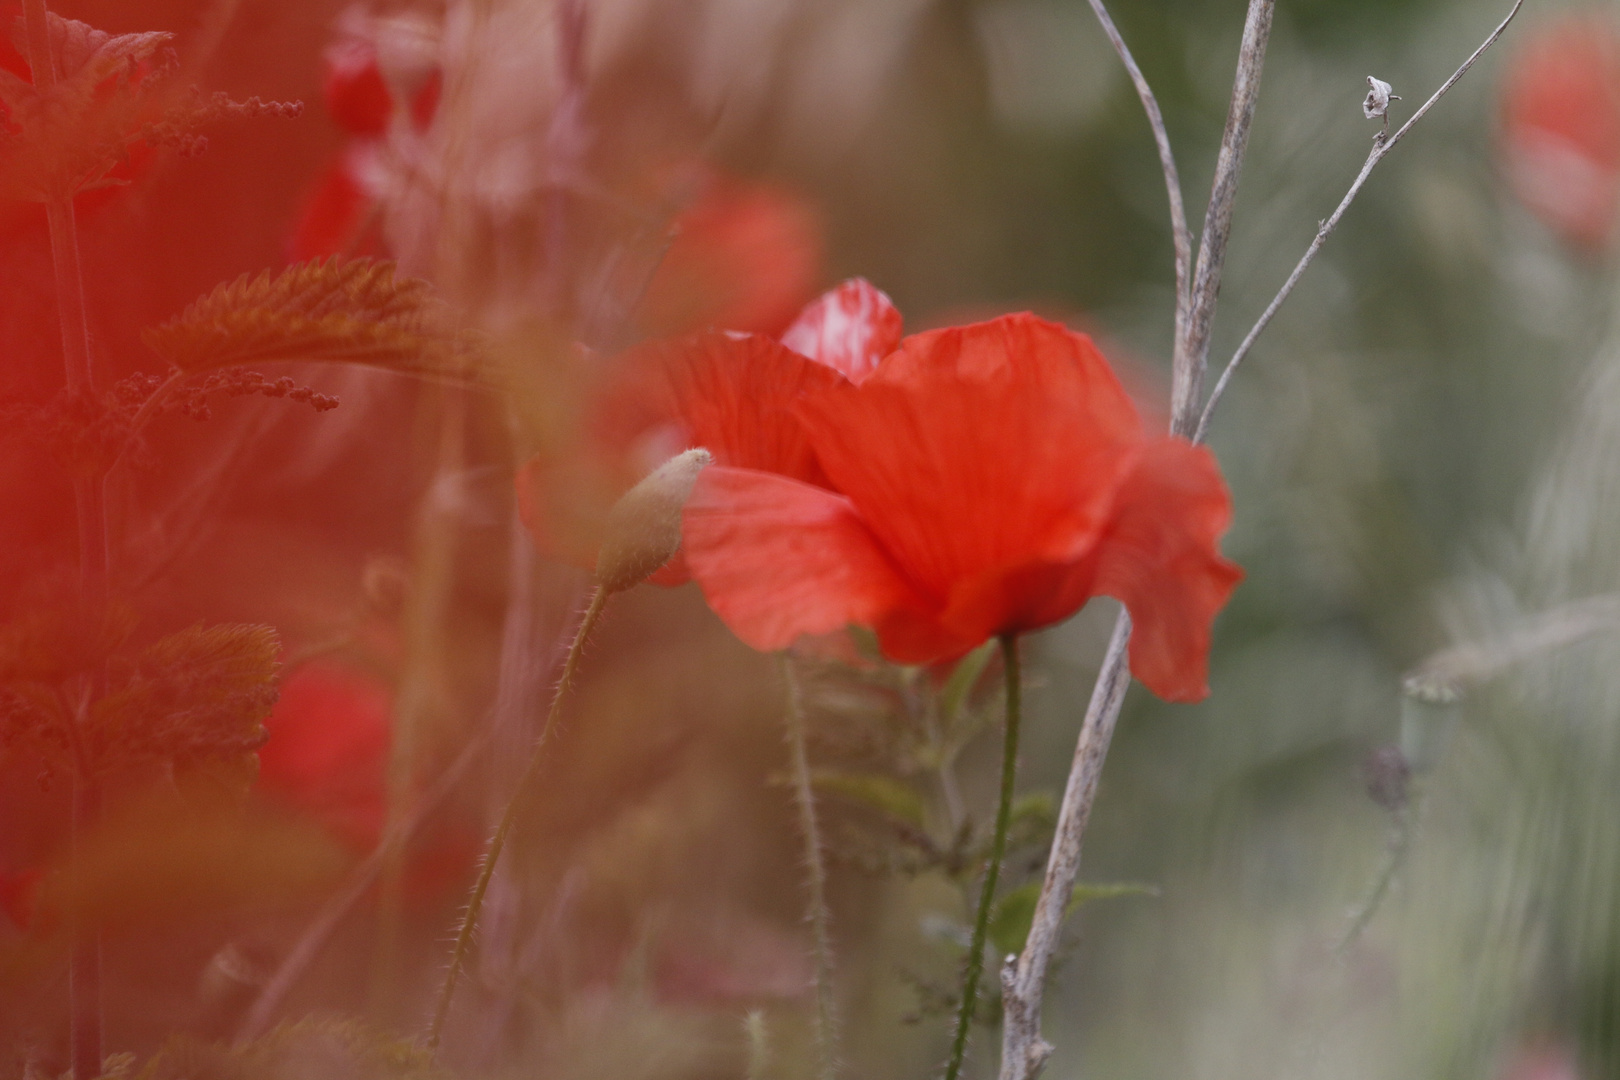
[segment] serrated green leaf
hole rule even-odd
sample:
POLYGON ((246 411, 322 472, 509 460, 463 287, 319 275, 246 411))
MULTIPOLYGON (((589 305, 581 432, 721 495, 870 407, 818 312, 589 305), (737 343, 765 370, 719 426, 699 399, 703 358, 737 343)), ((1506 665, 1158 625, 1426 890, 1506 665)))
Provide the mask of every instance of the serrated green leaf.
POLYGON ((857 773, 817 770, 812 772, 812 785, 818 791, 844 798, 876 810, 892 818, 920 829, 925 828, 926 810, 922 796, 908 784, 887 775, 876 773, 857 773))
MULTIPOLYGON (((1021 953, 1028 938, 1043 882, 1036 880, 1007 892, 994 904, 988 926, 988 936, 1001 956, 1021 953)), ((1133 895, 1158 896, 1159 890, 1154 886, 1138 883, 1081 883, 1073 888, 1065 913, 1066 918, 1082 905, 1091 901, 1133 895)))
POLYGON ((454 331, 446 310, 425 281, 396 277, 394 263, 368 259, 345 260, 334 258, 297 264, 273 276, 268 271, 220 286, 188 307, 180 316, 142 333, 146 344, 181 371, 194 372, 280 361, 353 363, 415 374, 466 378, 472 375, 473 351, 467 338, 454 331))

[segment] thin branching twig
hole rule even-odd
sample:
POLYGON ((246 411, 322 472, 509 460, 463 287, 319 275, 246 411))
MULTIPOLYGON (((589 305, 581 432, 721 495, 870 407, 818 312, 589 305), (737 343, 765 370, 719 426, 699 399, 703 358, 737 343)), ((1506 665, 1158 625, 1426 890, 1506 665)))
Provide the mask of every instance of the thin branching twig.
POLYGON ((1516 0, 1508 14, 1485 40, 1418 110, 1391 137, 1375 136, 1372 149, 1353 183, 1333 213, 1320 224, 1315 237, 1280 289, 1235 351, 1210 394, 1193 435, 1193 442, 1201 442, 1206 438, 1213 413, 1236 370, 1294 288, 1302 275, 1362 188, 1373 169, 1432 107, 1447 93, 1488 49, 1499 39, 1522 6, 1523 0, 1516 0))
POLYGON ((1202 390, 1214 318, 1240 175, 1258 98, 1264 58, 1272 21, 1275 0, 1251 0, 1246 16, 1228 115, 1218 156, 1195 267, 1184 326, 1178 328, 1172 367, 1172 433, 1190 435, 1202 390))
POLYGON ((1101 0, 1089 0, 1092 9, 1110 43, 1130 77, 1141 102, 1153 133, 1167 190, 1175 257, 1176 303, 1176 331, 1178 340, 1182 334, 1188 311, 1192 245, 1179 174, 1159 104, 1150 86, 1101 0))

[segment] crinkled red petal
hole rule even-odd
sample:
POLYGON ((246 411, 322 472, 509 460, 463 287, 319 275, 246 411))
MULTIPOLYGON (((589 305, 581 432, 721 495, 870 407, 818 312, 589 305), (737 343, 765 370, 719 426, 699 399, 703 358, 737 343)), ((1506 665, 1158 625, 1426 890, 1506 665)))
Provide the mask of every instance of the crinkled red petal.
POLYGON ((1095 592, 1122 600, 1134 621, 1129 654, 1132 673, 1159 697, 1172 701, 1196 701, 1208 695, 1207 676, 1212 621, 1244 574, 1239 567, 1219 555, 1218 542, 1231 520, 1231 499, 1211 451, 1180 439, 1162 438, 1145 446, 1117 497, 1111 521, 1096 550, 1095 592))

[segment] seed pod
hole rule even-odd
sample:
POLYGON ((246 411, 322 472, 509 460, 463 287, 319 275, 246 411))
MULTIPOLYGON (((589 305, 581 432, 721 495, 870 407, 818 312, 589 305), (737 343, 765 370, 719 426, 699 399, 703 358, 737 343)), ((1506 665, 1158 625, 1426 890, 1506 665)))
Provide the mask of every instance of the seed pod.
POLYGON ((604 540, 598 555, 596 577, 600 586, 609 593, 625 590, 638 584, 669 561, 679 549, 681 541, 681 515, 700 471, 713 460, 709 452, 700 448, 686 451, 666 462, 623 495, 609 513, 604 540))

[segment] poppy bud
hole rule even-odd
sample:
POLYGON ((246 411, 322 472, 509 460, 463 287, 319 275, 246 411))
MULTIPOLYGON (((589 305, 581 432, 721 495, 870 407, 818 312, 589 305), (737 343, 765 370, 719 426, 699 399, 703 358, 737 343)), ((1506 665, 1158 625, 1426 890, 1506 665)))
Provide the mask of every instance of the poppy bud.
POLYGON ((596 575, 598 583, 608 593, 625 590, 643 581, 673 558, 681 544, 682 511, 701 470, 713 460, 708 450, 690 449, 664 463, 619 499, 608 515, 605 538, 599 552, 596 575))

